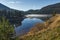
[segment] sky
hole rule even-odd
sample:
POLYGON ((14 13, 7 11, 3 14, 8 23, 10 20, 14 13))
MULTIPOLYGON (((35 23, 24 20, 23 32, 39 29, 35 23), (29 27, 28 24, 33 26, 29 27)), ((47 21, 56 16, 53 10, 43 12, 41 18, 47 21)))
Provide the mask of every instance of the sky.
POLYGON ((26 11, 31 9, 36 10, 36 9, 40 9, 45 6, 57 3, 60 3, 60 0, 0 0, 0 4, 1 3, 13 9, 21 10, 26 11))

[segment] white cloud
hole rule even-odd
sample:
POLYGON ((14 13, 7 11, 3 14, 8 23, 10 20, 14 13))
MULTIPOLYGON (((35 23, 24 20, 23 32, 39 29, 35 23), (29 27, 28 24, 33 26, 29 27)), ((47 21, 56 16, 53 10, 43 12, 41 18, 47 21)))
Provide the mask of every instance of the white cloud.
POLYGON ((20 1, 11 1, 7 3, 15 4, 16 2, 16 4, 19 3, 23 3, 20 1))

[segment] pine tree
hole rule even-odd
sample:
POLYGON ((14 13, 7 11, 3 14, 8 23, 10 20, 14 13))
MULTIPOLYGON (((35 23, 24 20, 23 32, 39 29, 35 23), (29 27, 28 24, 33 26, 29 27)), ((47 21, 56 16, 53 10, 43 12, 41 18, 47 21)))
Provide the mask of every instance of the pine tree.
POLYGON ((12 36, 14 33, 14 27, 11 25, 10 24, 8 20, 7 20, 3 17, 1 18, 0 19, 0 40, 12 40, 12 36))

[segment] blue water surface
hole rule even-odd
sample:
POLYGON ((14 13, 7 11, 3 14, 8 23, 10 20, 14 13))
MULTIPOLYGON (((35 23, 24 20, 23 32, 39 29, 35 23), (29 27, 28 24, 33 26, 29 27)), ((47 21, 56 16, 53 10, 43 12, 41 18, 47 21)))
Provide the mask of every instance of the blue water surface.
POLYGON ((44 21, 40 19, 36 18, 26 18, 22 21, 22 25, 16 28, 15 27, 16 35, 22 35, 26 33, 33 27, 35 27, 33 26, 37 23, 43 23, 44 21))

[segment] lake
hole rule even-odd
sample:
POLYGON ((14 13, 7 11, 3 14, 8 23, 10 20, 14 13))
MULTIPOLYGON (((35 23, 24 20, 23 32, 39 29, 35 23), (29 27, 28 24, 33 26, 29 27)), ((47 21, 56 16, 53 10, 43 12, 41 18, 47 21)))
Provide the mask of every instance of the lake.
POLYGON ((37 23, 43 23, 44 21, 40 19, 36 18, 26 18, 22 21, 22 25, 15 28, 16 34, 17 35, 22 35, 26 33, 33 27, 35 27, 33 26, 37 23))

